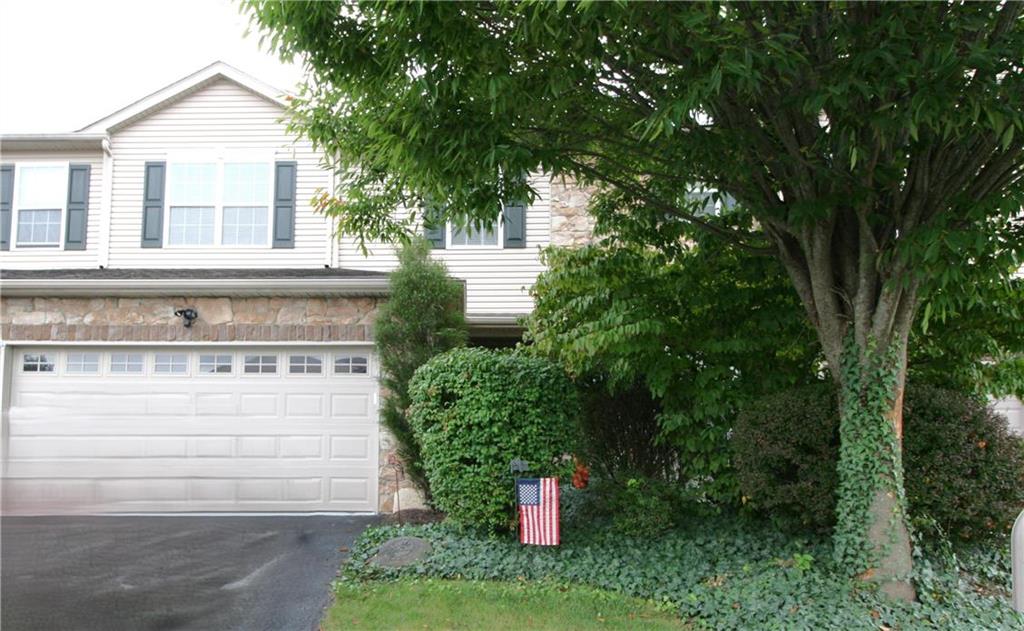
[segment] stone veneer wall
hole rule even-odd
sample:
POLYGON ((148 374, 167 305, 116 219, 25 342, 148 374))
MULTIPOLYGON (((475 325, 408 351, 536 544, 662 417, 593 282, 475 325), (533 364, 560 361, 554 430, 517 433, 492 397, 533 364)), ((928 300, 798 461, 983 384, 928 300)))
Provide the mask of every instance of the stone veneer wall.
POLYGON ((328 341, 372 341, 372 326, 379 299, 368 297, 276 297, 197 297, 170 296, 135 298, 102 297, 94 298, 26 298, 6 297, 0 300, 0 336, 6 340, 31 341, 180 341, 184 342, 269 341, 321 342, 328 341), (191 328, 185 328, 174 310, 193 306, 200 316, 191 328))
POLYGON ((551 244, 557 246, 577 247, 591 243, 595 240, 593 233, 595 221, 587 211, 587 206, 596 189, 595 187, 582 187, 569 178, 558 177, 551 180, 551 244))
MULTIPOLYGON (((85 341, 106 342, 129 341, 175 342, 286 341, 304 342, 361 341, 373 342, 373 322, 381 299, 368 297, 276 297, 197 297, 170 296, 137 298, 104 297, 90 298, 29 298, 5 297, 0 300, 0 339, 21 342, 44 341, 85 341), (200 316, 191 328, 185 328, 173 311, 185 307, 194 307, 200 316)), ((395 483, 394 467, 389 465, 397 460, 394 440, 382 426, 379 441, 378 508, 379 512, 392 512, 398 487, 395 483)), ((403 501, 410 483, 402 481, 403 501)))

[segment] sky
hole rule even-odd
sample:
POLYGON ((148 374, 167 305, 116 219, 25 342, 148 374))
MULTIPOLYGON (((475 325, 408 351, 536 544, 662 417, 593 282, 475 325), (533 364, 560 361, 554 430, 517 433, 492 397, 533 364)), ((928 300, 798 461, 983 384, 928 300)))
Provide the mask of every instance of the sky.
POLYGON ((282 64, 274 55, 260 50, 257 35, 244 36, 249 18, 239 13, 237 1, 225 0, 0 0, 0 133, 47 133, 75 131, 219 59, 279 89, 290 90, 302 77, 299 66, 282 64))

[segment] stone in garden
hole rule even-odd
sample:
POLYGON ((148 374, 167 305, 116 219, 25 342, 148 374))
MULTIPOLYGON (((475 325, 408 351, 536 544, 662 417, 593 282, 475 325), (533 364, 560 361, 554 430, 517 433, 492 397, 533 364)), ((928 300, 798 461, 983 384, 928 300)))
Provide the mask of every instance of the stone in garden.
POLYGON ((404 567, 415 563, 427 557, 432 550, 431 544, 422 538, 414 537, 398 537, 384 542, 371 560, 373 564, 384 567, 404 567))

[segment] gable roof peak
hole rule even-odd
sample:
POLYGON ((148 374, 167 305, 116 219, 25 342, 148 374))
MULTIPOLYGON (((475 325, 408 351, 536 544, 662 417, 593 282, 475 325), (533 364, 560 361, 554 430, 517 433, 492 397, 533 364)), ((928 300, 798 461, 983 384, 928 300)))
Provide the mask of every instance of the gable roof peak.
POLYGON ((282 107, 286 107, 285 92, 267 84, 251 75, 225 62, 218 60, 78 130, 85 133, 106 133, 145 117, 162 108, 216 81, 223 79, 230 81, 254 94, 282 107))

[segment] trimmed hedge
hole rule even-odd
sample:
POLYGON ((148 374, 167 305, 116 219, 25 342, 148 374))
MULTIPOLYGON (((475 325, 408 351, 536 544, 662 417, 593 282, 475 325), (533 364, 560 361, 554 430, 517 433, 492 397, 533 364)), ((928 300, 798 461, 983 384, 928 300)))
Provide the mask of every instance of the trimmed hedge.
MULTIPOLYGON (((925 384, 909 384, 904 397, 904 479, 910 515, 915 527, 929 534, 939 534, 961 540, 975 540, 1008 531, 1024 504, 1024 440, 1010 433, 1005 419, 987 408, 984 402, 972 396, 925 384)), ((746 505, 770 515, 783 527, 828 531, 835 522, 836 465, 838 454, 838 414, 834 392, 828 384, 779 393, 749 405, 738 416, 732 440, 734 461, 746 505)))
POLYGON ((511 459, 525 459, 530 465, 529 476, 556 476, 568 479, 574 467, 571 457, 579 445, 579 407, 575 388, 560 368, 545 360, 511 352, 474 348, 455 349, 432 359, 417 370, 410 386, 411 404, 409 418, 423 457, 423 464, 436 507, 457 523, 494 531, 510 529, 514 523, 514 491, 509 466, 511 459))

